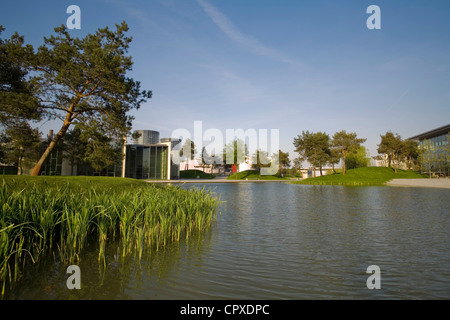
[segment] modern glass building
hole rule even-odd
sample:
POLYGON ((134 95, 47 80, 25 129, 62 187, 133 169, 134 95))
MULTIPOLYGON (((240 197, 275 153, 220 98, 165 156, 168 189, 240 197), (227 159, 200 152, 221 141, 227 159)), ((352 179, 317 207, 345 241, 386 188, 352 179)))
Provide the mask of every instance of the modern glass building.
POLYGON ((450 163, 450 124, 420 134, 408 139, 419 141, 419 147, 422 152, 422 162, 427 171, 438 173, 442 175, 449 175, 450 163))
MULTIPOLYGON (((171 160, 170 177, 171 180, 176 180, 180 179, 180 168, 179 164, 175 163, 171 160)), ((181 139, 171 138, 162 138, 160 139, 161 143, 166 143, 171 145, 171 150, 173 150, 180 142, 181 144, 181 139)))
POLYGON ((106 176, 123 177, 139 179, 149 179, 162 180, 179 179, 179 166, 171 161, 171 152, 173 147, 182 141, 178 139, 167 138, 163 139, 159 143, 159 132, 151 130, 140 130, 141 136, 138 140, 142 143, 128 144, 123 145, 124 158, 117 159, 116 165, 106 168, 100 172, 96 172, 89 163, 86 163, 78 159, 71 165, 69 160, 64 155, 64 151, 60 146, 54 149, 43 166, 42 175, 58 175, 67 176, 74 175, 97 176, 106 176))
POLYGON ((125 177, 139 179, 151 179, 166 180, 170 179, 170 158, 169 153, 170 146, 166 144, 139 145, 135 144, 126 146, 125 173, 125 177))

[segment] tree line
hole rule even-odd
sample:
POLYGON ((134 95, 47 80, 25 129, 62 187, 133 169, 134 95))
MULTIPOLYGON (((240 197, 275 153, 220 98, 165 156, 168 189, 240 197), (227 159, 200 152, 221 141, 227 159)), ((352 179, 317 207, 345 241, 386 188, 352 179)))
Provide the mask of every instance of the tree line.
MULTIPOLYGON (((279 164, 278 175, 289 172, 293 173, 304 168, 304 162, 308 163, 313 167, 314 175, 317 168, 322 176, 324 166, 331 166, 335 173, 335 165, 342 164, 342 173, 346 174, 348 169, 370 166, 370 158, 363 144, 367 139, 359 138, 355 132, 349 132, 342 130, 331 136, 324 132, 314 132, 304 131, 292 140, 298 157, 294 158, 292 167, 288 152, 279 151, 271 156, 267 151, 256 150, 251 156, 244 141, 237 139, 224 146, 223 155, 219 160, 225 162, 227 151, 231 149, 235 159, 226 162, 238 165, 249 160, 253 168, 257 170, 271 165, 271 161, 276 158, 279 164)), ((432 148, 420 149, 418 141, 400 138, 400 136, 389 131, 381 135, 377 150, 379 154, 372 159, 384 161, 387 167, 392 167, 396 174, 402 163, 409 170, 418 169, 425 166, 429 166, 429 161, 436 161, 436 156, 431 157, 432 148)), ((181 150, 191 150, 184 154, 190 153, 186 161, 194 160, 195 147, 192 141, 187 140, 181 150)), ((209 157, 204 147, 198 159, 204 169, 210 162, 204 160, 209 157)))

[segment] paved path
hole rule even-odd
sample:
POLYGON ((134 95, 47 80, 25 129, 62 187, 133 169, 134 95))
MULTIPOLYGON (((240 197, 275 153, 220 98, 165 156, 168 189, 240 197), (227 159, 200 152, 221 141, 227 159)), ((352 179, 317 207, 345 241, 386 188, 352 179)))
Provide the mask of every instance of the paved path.
POLYGON ((442 188, 446 188, 450 189, 450 178, 444 178, 436 179, 438 178, 434 178, 432 179, 394 179, 388 182, 387 183, 388 186, 392 186, 415 187, 427 187, 442 188))

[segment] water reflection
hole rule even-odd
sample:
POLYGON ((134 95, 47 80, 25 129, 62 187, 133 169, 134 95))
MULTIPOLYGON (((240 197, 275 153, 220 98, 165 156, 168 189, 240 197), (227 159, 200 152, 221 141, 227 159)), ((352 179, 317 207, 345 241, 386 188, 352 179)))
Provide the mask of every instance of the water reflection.
MULTIPOLYGON (((433 189, 377 187, 308 186, 273 183, 240 183, 235 184, 209 184, 205 186, 223 200, 217 220, 209 230, 193 235, 188 239, 168 246, 158 252, 148 251, 141 261, 132 258, 122 261, 116 258, 115 246, 109 246, 107 257, 108 266, 103 273, 99 268, 95 247, 85 253, 80 263, 82 274, 82 291, 70 291, 65 286, 65 267, 50 259, 25 275, 25 285, 17 286, 8 298, 35 299, 348 299, 450 299, 450 243, 449 190, 433 189), (373 264, 380 266, 382 274, 382 290, 368 290, 366 268, 373 264)), ((186 185, 185 188, 199 187, 203 185, 186 185)))

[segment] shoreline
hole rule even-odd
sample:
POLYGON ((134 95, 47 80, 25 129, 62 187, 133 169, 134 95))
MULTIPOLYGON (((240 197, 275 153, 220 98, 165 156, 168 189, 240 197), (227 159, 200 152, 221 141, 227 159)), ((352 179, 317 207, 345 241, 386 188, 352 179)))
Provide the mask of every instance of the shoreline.
MULTIPOLYGON (((302 180, 303 179, 295 180, 297 179, 283 180, 258 180, 254 179, 248 180, 229 180, 225 178, 216 178, 212 179, 191 179, 169 180, 146 180, 146 182, 151 183, 173 184, 196 183, 204 184, 205 183, 211 184, 218 183, 271 183, 285 183, 302 180)), ((385 186, 398 187, 414 187, 437 188, 441 188, 450 189, 450 178, 443 178, 441 179, 394 179, 386 182, 385 186)))
POLYGON ((253 180, 255 179, 247 180, 237 180, 219 179, 213 178, 215 179, 190 179, 168 180, 147 180, 147 182, 152 183, 176 183, 180 184, 185 183, 255 183, 274 182, 283 183, 281 182, 298 181, 296 180, 253 180))

